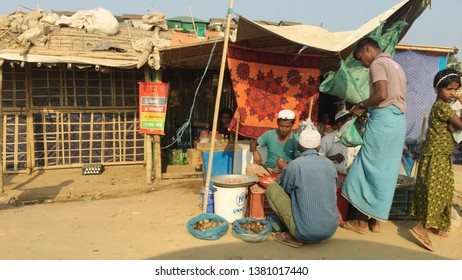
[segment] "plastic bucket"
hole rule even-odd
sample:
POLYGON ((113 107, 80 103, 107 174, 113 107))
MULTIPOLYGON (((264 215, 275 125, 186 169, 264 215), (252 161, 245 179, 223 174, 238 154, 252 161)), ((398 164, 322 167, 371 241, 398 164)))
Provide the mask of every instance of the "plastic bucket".
POLYGON ((216 189, 214 193, 214 210, 216 214, 226 219, 229 223, 233 223, 235 220, 240 219, 245 217, 247 201, 248 186, 240 187, 218 187, 214 185, 216 189))
MULTIPOLYGON (((213 187, 211 187, 209 188, 208 199, 207 204, 206 213, 214 213, 214 192, 217 190, 213 187)), ((201 208, 203 208, 205 189, 206 188, 202 188, 201 191, 201 208)))

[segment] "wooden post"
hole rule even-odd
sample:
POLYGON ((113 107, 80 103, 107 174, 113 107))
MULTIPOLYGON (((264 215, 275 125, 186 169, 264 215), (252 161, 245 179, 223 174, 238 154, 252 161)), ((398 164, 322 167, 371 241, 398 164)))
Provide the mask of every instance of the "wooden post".
POLYGON ((237 148, 239 132, 240 116, 239 109, 238 112, 236 119, 236 127, 234 143, 234 150, 233 167, 233 174, 236 174, 236 166, 237 164, 236 160, 237 156, 237 148))
POLYGON ((4 61, 2 58, 0 61, 0 193, 4 193, 3 176, 4 178, 3 169, 3 154, 4 156, 3 149, 3 118, 3 96, 2 91, 3 91, 2 87, 3 81, 3 69, 2 65, 4 61))
MULTIPOLYGON (((146 179, 145 183, 148 184, 152 184, 153 166, 153 162, 152 157, 153 159, 152 148, 152 135, 148 134, 145 134, 144 141, 145 139, 145 159, 146 167, 145 165, 146 175, 146 179)), ((145 66, 144 76, 146 82, 151 81, 151 77, 149 67, 145 66)))
POLYGON ((203 213, 206 213, 207 209, 208 202, 209 188, 210 183, 213 160, 214 149, 217 124, 218 115, 223 84, 223 80, 226 64, 227 51, 229 39, 230 26, 231 18, 232 14, 233 0, 229 0, 229 4, 224 41, 221 63, 217 90, 217 94, 215 104, 215 108, 212 129, 212 135, 210 145, 210 150, 208 162, 208 167, 207 171, 206 178, 203 203, 203 213))
MULTIPOLYGON (((161 146, 161 139, 159 135, 155 135, 153 136, 154 148, 154 178, 157 180, 162 180, 162 167, 161 146)), ((156 73, 155 78, 156 76, 155 82, 162 82, 162 72, 156 69, 156 73)))
MULTIPOLYGON (((34 128, 34 124, 33 113, 31 109, 32 99, 32 93, 31 76, 32 78, 31 69, 31 65, 29 62, 25 69, 26 73, 26 81, 25 79, 26 87, 26 113, 27 117, 26 122, 27 129, 26 127, 27 132, 26 136, 27 140, 27 171, 26 169, 27 174, 31 174, 33 170, 36 166, 35 165, 35 161, 34 128)), ((45 118, 42 119, 45 120, 45 118)), ((48 167, 48 162, 47 165, 48 167)))
POLYGON ((311 97, 310 102, 309 108, 308 119, 312 120, 311 119, 313 104, 313 97, 311 97))

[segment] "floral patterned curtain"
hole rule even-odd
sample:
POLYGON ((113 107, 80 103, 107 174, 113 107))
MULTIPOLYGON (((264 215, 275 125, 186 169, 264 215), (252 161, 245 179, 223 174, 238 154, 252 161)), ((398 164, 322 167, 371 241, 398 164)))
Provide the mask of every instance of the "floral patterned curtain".
POLYGON ((317 121, 319 96, 320 72, 320 56, 314 55, 292 54, 272 52, 250 49, 233 45, 228 47, 228 65, 238 107, 233 120, 230 125, 231 130, 235 130, 238 113, 240 119, 239 134, 251 138, 257 138, 266 131, 277 127, 277 115, 280 110, 289 109, 296 113, 297 119, 294 129, 298 127, 299 121, 307 119, 310 111, 310 102, 313 102, 311 113, 311 120, 317 121))

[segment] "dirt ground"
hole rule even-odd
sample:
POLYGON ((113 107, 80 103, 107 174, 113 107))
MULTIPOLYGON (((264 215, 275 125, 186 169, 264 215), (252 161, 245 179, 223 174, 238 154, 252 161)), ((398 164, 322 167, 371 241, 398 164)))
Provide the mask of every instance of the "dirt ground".
MULTIPOLYGON (((169 179, 149 185, 145 183, 145 169, 139 165, 125 167, 115 166, 109 167, 100 175, 82 175, 79 169, 52 170, 44 172, 35 172, 29 175, 9 175, 4 177, 5 192, 0 197, 0 259, 23 260, 27 259, 66 260, 94 259, 113 260, 140 260, 144 259, 173 260, 177 259, 194 260, 216 259, 221 260, 288 260, 295 259, 318 260, 405 259, 462 260, 462 227, 455 228, 446 240, 432 235, 435 253, 420 247, 408 231, 416 222, 409 220, 390 221, 384 224, 380 234, 369 233, 362 235, 339 228, 331 240, 317 244, 306 245, 301 248, 292 248, 276 242, 270 237, 262 243, 249 243, 236 238, 230 229, 220 240, 200 240, 188 233, 186 225, 189 220, 201 213, 200 198, 201 179, 169 179), (2 201, 14 199, 15 204, 1 204, 2 201)), ((454 165, 457 192, 454 200, 462 206, 462 165, 454 165)))

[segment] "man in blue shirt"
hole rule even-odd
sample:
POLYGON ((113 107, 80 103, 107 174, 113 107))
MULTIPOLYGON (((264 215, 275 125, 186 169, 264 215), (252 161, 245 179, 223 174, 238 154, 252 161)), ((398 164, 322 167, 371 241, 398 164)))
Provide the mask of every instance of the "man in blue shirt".
POLYGON ((325 240, 333 236, 338 226, 339 214, 336 205, 336 188, 337 172, 332 162, 325 157, 318 154, 321 136, 317 130, 306 129, 300 133, 298 145, 301 155, 296 159, 280 166, 283 170, 280 181, 281 185, 273 183, 266 190, 266 196, 271 207, 283 222, 290 232, 279 232, 274 234, 274 240, 293 247, 299 247, 304 243, 313 243, 325 240))

